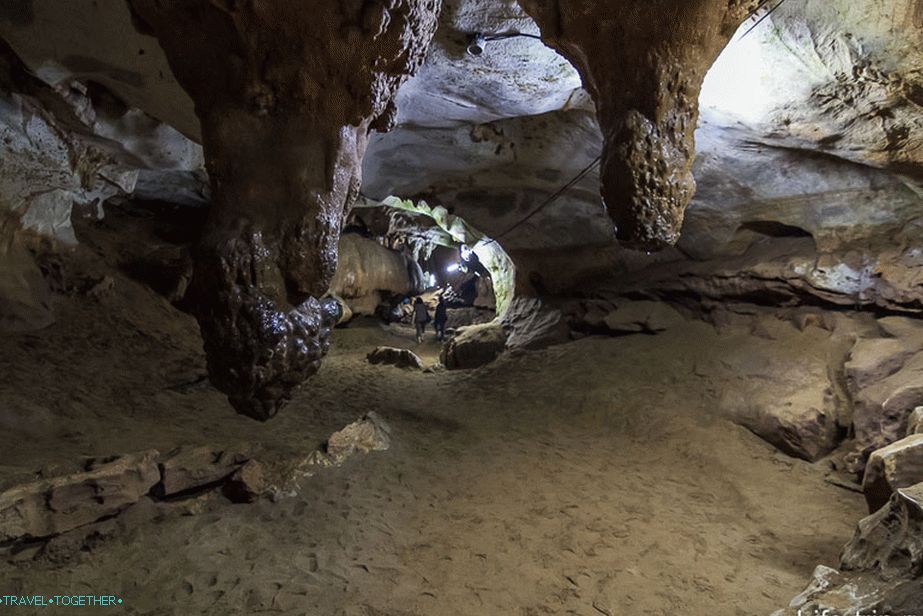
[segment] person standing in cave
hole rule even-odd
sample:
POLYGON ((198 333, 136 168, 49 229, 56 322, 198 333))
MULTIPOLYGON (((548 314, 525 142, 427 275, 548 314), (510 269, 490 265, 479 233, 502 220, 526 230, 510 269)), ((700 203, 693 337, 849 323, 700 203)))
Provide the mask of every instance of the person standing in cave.
POLYGON ((440 296, 439 302, 435 310, 434 325, 436 336, 438 341, 444 341, 446 324, 448 319, 447 312, 447 303, 444 297, 440 296))
POLYGON ((431 319, 431 318, 421 297, 417 297, 414 303, 413 319, 416 330, 416 338, 418 343, 422 343, 424 339, 425 326, 431 319))

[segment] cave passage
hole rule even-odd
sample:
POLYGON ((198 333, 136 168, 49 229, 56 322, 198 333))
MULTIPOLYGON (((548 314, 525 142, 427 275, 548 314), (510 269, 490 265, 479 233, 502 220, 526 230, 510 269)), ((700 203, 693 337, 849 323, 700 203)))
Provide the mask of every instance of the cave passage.
POLYGON ((614 0, 603 2, 548 0, 127 0, 116 2, 38 1, 0 2, 0 614, 110 611, 136 615, 440 616, 565 614, 923 616, 923 41, 918 0, 614 0))

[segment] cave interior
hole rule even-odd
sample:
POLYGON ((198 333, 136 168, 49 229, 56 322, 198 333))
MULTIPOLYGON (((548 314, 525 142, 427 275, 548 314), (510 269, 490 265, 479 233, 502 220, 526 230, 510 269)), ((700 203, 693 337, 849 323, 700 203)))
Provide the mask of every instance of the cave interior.
POLYGON ((598 614, 832 616, 923 616, 923 0, 146 0, 2 0, 0 21, 0 613, 118 610, 135 615, 256 614, 363 616, 598 614))

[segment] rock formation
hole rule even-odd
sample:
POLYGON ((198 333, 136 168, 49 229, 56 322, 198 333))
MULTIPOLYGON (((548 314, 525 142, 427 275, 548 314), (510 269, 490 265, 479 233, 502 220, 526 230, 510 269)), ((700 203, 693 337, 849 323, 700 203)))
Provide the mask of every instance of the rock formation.
POLYGON ((698 115, 698 96, 707 70, 748 12, 758 3, 744 0, 699 0, 650 3, 640 0, 601 4, 592 2, 564 3, 557 0, 522 0, 522 5, 541 26, 543 39, 571 60, 582 76, 584 85, 593 96, 604 137, 602 160, 602 194, 620 240, 629 245, 650 250, 672 245, 678 240, 684 211, 696 190, 691 168, 694 160, 694 136, 698 115))
POLYGON ((325 293, 336 268, 336 248, 343 219, 360 187, 360 167, 370 130, 388 128, 394 117, 393 97, 402 81, 420 66, 436 23, 440 3, 434 0, 410 0, 399 2, 322 2, 307 11, 298 1, 227 5, 204 2, 133 0, 132 6, 139 20, 157 36, 178 79, 196 104, 213 192, 210 219, 203 237, 190 290, 205 341, 211 378, 239 411, 258 419, 271 418, 303 380, 315 372, 327 348, 329 331, 339 318, 337 303, 316 300, 325 293))
POLYGON ((923 587, 920 583, 923 553, 923 483, 897 491, 886 505, 860 522, 853 538, 846 546, 841 556, 840 571, 825 567, 818 567, 808 588, 791 602, 787 610, 777 612, 774 616, 789 616, 827 612, 847 615, 860 614, 912 614, 923 605, 923 587))

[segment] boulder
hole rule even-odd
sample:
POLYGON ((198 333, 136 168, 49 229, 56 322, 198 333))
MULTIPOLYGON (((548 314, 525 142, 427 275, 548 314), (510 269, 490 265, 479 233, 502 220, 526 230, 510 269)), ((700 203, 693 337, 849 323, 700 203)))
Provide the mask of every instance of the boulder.
POLYGON ((199 489, 210 487, 229 477, 243 464, 248 461, 249 455, 240 451, 225 450, 208 446, 186 446, 174 449, 159 465, 161 480, 154 490, 154 494, 159 497, 168 497, 199 489))
POLYGON ((410 350, 384 346, 379 346, 367 355, 368 362, 372 364, 383 364, 392 365, 400 368, 422 370, 424 366, 422 360, 414 353, 410 350))
POLYGON ((507 334, 502 325, 497 321, 461 328, 456 335, 445 344, 441 353, 441 361, 449 370, 460 369, 473 369, 491 363, 505 350, 507 341, 507 334))
POLYGON ((900 440, 872 453, 867 464, 863 481, 863 490, 870 510, 873 514, 887 503, 896 489, 909 487, 923 481, 923 434, 917 434, 900 440))
POLYGON ((506 347, 512 350, 536 350, 571 341, 571 329, 563 312, 557 308, 540 299, 523 297, 513 299, 501 318, 503 329, 507 332, 506 347))
POLYGON ((645 301, 623 302, 604 317, 603 322, 612 333, 653 333, 660 332, 685 322, 683 316, 665 302, 645 301))
POLYGON ((799 334, 791 325, 778 322, 777 339, 770 342, 752 335, 741 336, 719 361, 711 362, 703 358, 701 371, 712 378, 721 377, 719 407, 731 421, 748 429, 789 455, 813 462, 826 455, 838 445, 841 433, 838 420, 841 404, 830 377, 831 366, 824 350, 830 334, 814 327, 799 334))
POLYGON ((223 493, 231 501, 237 503, 250 503, 255 501, 269 490, 270 484, 267 471, 263 464, 255 460, 250 460, 237 468, 223 487, 223 493))
POLYGON ((359 420, 348 425, 341 430, 331 435, 326 443, 326 453, 330 460, 337 465, 341 464, 356 452, 368 453, 372 451, 384 451, 390 447, 390 428, 375 412, 370 412, 359 420))
POLYGON ((910 415, 917 406, 923 405, 923 353, 911 357, 900 370, 888 377, 861 390, 854 400, 854 415, 853 419, 857 450, 866 455, 903 437, 906 433, 910 415))
POLYGON ((53 536, 116 514, 138 501, 161 479, 157 464, 158 452, 153 450, 90 463, 85 471, 15 486, 0 493, 0 543, 18 540, 53 536))

